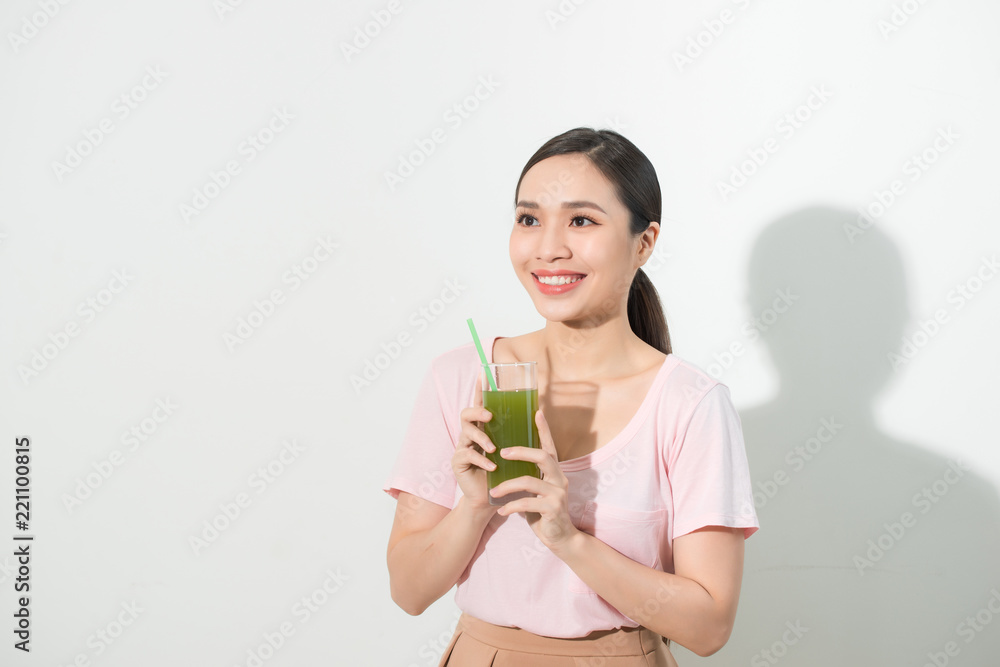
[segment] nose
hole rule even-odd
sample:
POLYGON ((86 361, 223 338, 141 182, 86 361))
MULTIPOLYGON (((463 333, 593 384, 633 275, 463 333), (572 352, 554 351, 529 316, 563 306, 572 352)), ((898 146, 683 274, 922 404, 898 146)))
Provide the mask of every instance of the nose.
POLYGON ((557 224, 550 223, 542 228, 542 232, 539 236, 538 245, 536 249, 537 259, 544 262, 551 262, 556 260, 570 257, 571 253, 566 243, 566 232, 564 228, 557 224))

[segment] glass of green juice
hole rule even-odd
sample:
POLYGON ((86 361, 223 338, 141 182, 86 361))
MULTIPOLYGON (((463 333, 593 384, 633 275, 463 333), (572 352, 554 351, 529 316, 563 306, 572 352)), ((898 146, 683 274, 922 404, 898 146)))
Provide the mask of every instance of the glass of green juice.
MULTIPOLYGON (((501 449, 512 446, 541 448, 535 417, 538 407, 538 396, 536 362, 528 362, 483 364, 481 375, 483 406, 493 417, 482 425, 483 430, 497 449, 493 452, 485 452, 485 456, 497 466, 495 470, 487 470, 487 493, 504 481, 522 476, 541 478, 539 467, 535 462, 503 459, 500 455, 501 449), (496 390, 491 383, 487 373, 493 378, 496 390)), ((496 498, 489 496, 490 504, 498 506, 519 498, 535 497, 534 492, 518 491, 496 498)))

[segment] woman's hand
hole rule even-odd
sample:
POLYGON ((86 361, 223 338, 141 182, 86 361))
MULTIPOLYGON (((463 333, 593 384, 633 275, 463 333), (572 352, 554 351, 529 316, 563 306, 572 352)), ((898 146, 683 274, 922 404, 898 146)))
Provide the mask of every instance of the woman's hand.
POLYGON ((502 482, 491 491, 496 498, 517 491, 526 491, 537 494, 534 498, 522 498, 509 501, 498 510, 498 514, 505 516, 515 512, 526 512, 526 519, 542 543, 554 552, 567 543, 580 531, 572 523, 568 509, 568 481, 558 464, 558 455, 547 423, 540 408, 535 417, 541 443, 541 449, 518 446, 506 447, 501 450, 501 456, 506 459, 530 461, 537 464, 542 474, 542 479, 524 476, 502 482))
POLYGON ((486 470, 494 470, 497 466, 484 455, 483 450, 493 452, 496 448, 476 422, 489 421, 492 417, 491 413, 483 408, 482 391, 475 391, 474 406, 463 409, 460 414, 461 426, 459 440, 451 462, 454 475, 458 484, 471 507, 480 511, 491 510, 495 511, 498 507, 490 505, 487 490, 486 470))

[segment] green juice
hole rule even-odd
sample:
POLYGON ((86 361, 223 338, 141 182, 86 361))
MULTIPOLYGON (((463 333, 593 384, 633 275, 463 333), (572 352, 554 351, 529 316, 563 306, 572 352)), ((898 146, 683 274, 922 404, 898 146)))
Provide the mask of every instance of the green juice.
MULTIPOLYGON (((496 469, 487 471, 488 490, 507 480, 526 475, 541 479, 540 470, 535 462, 503 459, 500 455, 500 449, 510 446, 541 448, 538 431, 534 419, 538 406, 538 389, 533 389, 483 392, 483 407, 492 414, 492 418, 483 424, 483 430, 497 448, 495 452, 485 452, 486 457, 497 465, 496 469)), ((536 497, 534 492, 513 492, 499 498, 490 497, 490 505, 502 505, 511 500, 524 497, 536 497)))

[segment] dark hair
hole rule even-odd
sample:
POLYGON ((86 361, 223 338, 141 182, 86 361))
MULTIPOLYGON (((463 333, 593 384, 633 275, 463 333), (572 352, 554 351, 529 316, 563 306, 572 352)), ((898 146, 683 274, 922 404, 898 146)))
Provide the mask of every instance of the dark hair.
MULTIPOLYGON (((582 154, 614 185, 617 196, 630 212, 630 229, 633 236, 640 234, 648 228, 650 221, 660 222, 662 201, 658 180, 651 162, 634 144, 613 130, 578 127, 552 138, 539 148, 523 168, 515 189, 515 206, 521 182, 532 166, 543 160, 557 155, 582 154)), ((655 287, 640 266, 629 288, 627 307, 628 321, 633 332, 644 342, 666 354, 671 353, 669 330, 655 287)))

